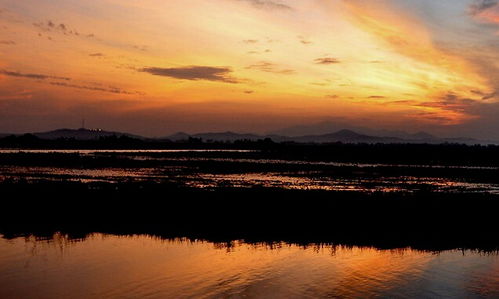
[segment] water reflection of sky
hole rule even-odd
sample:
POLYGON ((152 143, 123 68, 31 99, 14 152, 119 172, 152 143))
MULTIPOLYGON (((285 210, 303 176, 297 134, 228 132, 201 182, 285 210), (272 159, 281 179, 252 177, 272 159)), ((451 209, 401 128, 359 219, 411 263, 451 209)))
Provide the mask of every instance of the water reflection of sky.
POLYGON ((421 190, 439 192, 486 192, 492 194, 499 194, 499 184, 469 182, 463 179, 413 176, 365 176, 349 177, 333 176, 316 171, 241 173, 213 173, 199 172, 186 166, 175 166, 167 167, 163 166, 158 168, 94 168, 90 169, 78 168, 30 167, 0 167, 0 181, 11 180, 22 180, 31 181, 50 180, 54 181, 61 180, 89 183, 96 182, 106 182, 111 183, 137 181, 174 182, 181 186, 210 189, 225 187, 248 188, 259 187, 310 190, 345 191, 378 192, 413 192, 421 190))
MULTIPOLYGON (((196 188, 214 189, 224 187, 250 188, 257 187, 303 190, 350 191, 371 192, 411 192, 422 191, 445 192, 482 192, 499 195, 499 181, 483 181, 485 172, 494 174, 498 168, 461 166, 397 165, 350 163, 251 158, 254 152, 241 150, 25 150, 23 155, 17 156, 27 160, 21 166, 14 164, 0 166, 0 181, 11 180, 22 180, 30 182, 51 180, 74 181, 86 183, 101 182, 113 183, 150 181, 160 183, 166 182, 196 188), (88 160, 78 160, 75 167, 51 167, 50 161, 61 161, 67 153, 71 159, 80 158, 88 160), (29 166, 33 159, 44 159, 45 155, 51 159, 46 166, 29 166), (469 172, 483 174, 477 179, 468 178, 469 172), (113 160, 109 167, 99 166, 113 160), (459 171, 459 175, 455 176, 454 171, 459 171), (90 161, 87 166, 82 161, 90 161)), ((0 154, 16 155, 20 150, 0 150, 0 154)))
POLYGON ((498 255, 467 251, 446 251, 438 253, 425 252, 407 249, 391 250, 379 250, 372 248, 320 245, 304 247, 282 243, 272 244, 247 244, 241 241, 235 241, 230 248, 220 244, 198 241, 164 240, 145 236, 123 237, 95 234, 78 242, 71 242, 58 234, 52 241, 38 241, 31 237, 10 240, 0 239, 0 298, 7 298, 174 298, 194 297, 199 298, 232 297, 276 298, 358 297, 461 298, 483 297, 492 298, 499 296, 499 259, 498 255))

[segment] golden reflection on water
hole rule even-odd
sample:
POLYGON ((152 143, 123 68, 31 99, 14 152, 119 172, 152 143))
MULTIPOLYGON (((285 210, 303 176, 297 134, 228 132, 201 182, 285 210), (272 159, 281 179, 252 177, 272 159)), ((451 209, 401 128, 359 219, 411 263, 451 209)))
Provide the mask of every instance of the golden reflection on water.
POLYGON ((30 182, 35 182, 40 180, 55 181, 74 181, 86 183, 104 182, 108 183, 149 181, 154 182, 164 182, 175 183, 179 186, 185 186, 204 189, 212 189, 229 187, 242 188, 262 187, 301 190, 347 191, 370 192, 410 192, 430 189, 435 192, 484 192, 492 194, 499 194, 499 184, 468 182, 464 180, 446 178, 405 176, 391 177, 360 177, 353 178, 326 176, 319 176, 320 172, 309 171, 293 172, 230 173, 231 174, 198 173, 194 170, 189 173, 182 173, 186 168, 179 166, 152 168, 82 168, 5 166, 0 168, 0 182, 13 179, 17 180, 21 179, 30 182))
POLYGON ((339 246, 311 246, 303 247, 281 243, 271 245, 234 242, 230 247, 209 242, 178 240, 166 240, 145 236, 121 237, 109 235, 95 234, 76 243, 58 234, 50 242, 32 238, 0 239, 0 298, 117 298, 242 297, 276 297, 287 298, 310 297, 370 297, 374 296, 419 297, 445 296, 450 297, 499 296, 499 258, 495 255, 488 255, 472 252, 446 251, 438 254, 407 249, 393 250, 339 246))

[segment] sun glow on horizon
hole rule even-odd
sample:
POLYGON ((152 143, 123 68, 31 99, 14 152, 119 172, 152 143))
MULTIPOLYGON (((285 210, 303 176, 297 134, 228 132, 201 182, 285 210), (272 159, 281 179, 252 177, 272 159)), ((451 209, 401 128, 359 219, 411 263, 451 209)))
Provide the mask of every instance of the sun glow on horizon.
MULTIPOLYGON (((386 126, 398 126, 405 123, 445 126, 465 124, 480 117, 475 107, 496 102, 495 68, 485 70, 487 62, 477 60, 479 44, 467 44, 459 40, 449 44, 436 29, 432 17, 424 17, 392 0, 375 1, 356 0, 346 1, 304 0, 272 1, 229 0, 205 1, 200 0, 90 1, 28 1, 0 0, 0 53, 5 59, 0 60, 0 104, 2 117, 10 117, 9 123, 0 123, 5 128, 16 119, 32 115, 39 118, 56 112, 67 117, 84 114, 90 119, 93 115, 100 126, 118 126, 118 119, 129 118, 153 120, 155 124, 135 131, 152 133, 174 127, 203 128, 209 122, 214 128, 231 125, 257 131, 294 124, 336 118, 362 123, 381 123, 386 126), (25 110, 36 105, 38 110, 25 110)), ((474 35, 478 20, 490 20, 495 11, 483 10, 476 13, 464 11, 459 15, 441 12, 441 18, 460 18, 474 35)), ((496 31, 484 32, 484 44, 496 31)), ((65 117, 55 117, 58 123, 68 122, 65 117)))

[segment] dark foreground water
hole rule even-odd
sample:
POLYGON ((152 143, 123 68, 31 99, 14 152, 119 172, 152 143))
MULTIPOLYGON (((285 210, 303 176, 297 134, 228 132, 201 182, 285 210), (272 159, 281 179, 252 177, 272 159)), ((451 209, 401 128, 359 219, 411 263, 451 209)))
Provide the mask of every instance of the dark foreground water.
POLYGON ((218 244, 198 241, 166 240, 145 236, 124 237, 111 235, 94 234, 77 242, 56 234, 51 240, 42 240, 31 237, 8 240, 0 237, 0 298, 183 298, 242 297, 265 298, 341 297, 352 298, 385 297, 408 298, 499 298, 499 258, 496 254, 465 251, 422 252, 409 249, 391 250, 380 250, 369 248, 334 246, 310 246, 304 247, 286 244, 247 244, 243 242, 234 242, 230 244, 218 244))

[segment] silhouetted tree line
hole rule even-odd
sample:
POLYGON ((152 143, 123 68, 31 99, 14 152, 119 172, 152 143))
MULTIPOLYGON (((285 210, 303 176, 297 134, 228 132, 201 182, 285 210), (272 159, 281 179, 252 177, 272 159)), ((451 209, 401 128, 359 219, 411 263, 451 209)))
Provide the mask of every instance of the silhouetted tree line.
POLYGON ((457 165, 480 166, 499 166, 499 146, 493 145, 484 145, 446 144, 345 144, 341 143, 321 144, 298 144, 280 144, 276 150, 269 153, 273 158, 288 159, 294 159, 310 161, 324 161, 370 163, 406 164, 429 165, 457 165))
POLYGON ((26 134, 22 135, 12 135, 0 139, 0 147, 5 148, 37 149, 55 149, 78 148, 119 148, 130 147, 134 148, 146 144, 142 140, 126 136, 114 136, 102 137, 92 140, 78 140, 74 138, 61 138, 53 140, 46 139, 42 139, 32 134, 26 134))
POLYGON ((250 148, 259 149, 268 144, 274 144, 269 138, 256 141, 247 140, 229 141, 217 141, 191 137, 185 140, 173 141, 166 139, 139 139, 124 135, 119 136, 115 135, 85 140, 73 138, 43 139, 31 134, 25 134, 23 135, 11 135, 6 137, 0 138, 0 148, 38 149, 160 149, 191 148, 196 149, 213 148, 217 149, 232 148, 250 148))
POLYGON ((340 162, 406 164, 445 165, 499 166, 499 145, 472 145, 445 143, 441 144, 369 144, 365 143, 355 144, 337 142, 333 143, 304 143, 286 142, 276 143, 269 138, 258 140, 217 141, 210 140, 206 141, 199 138, 190 138, 186 140, 178 141, 155 139, 139 139, 126 136, 112 136, 89 140, 79 140, 72 138, 64 138, 53 140, 41 139, 31 134, 16 136, 9 136, 0 139, 0 148, 31 149, 232 149, 255 150, 260 152, 255 156, 262 158, 314 161, 329 161, 340 162))

